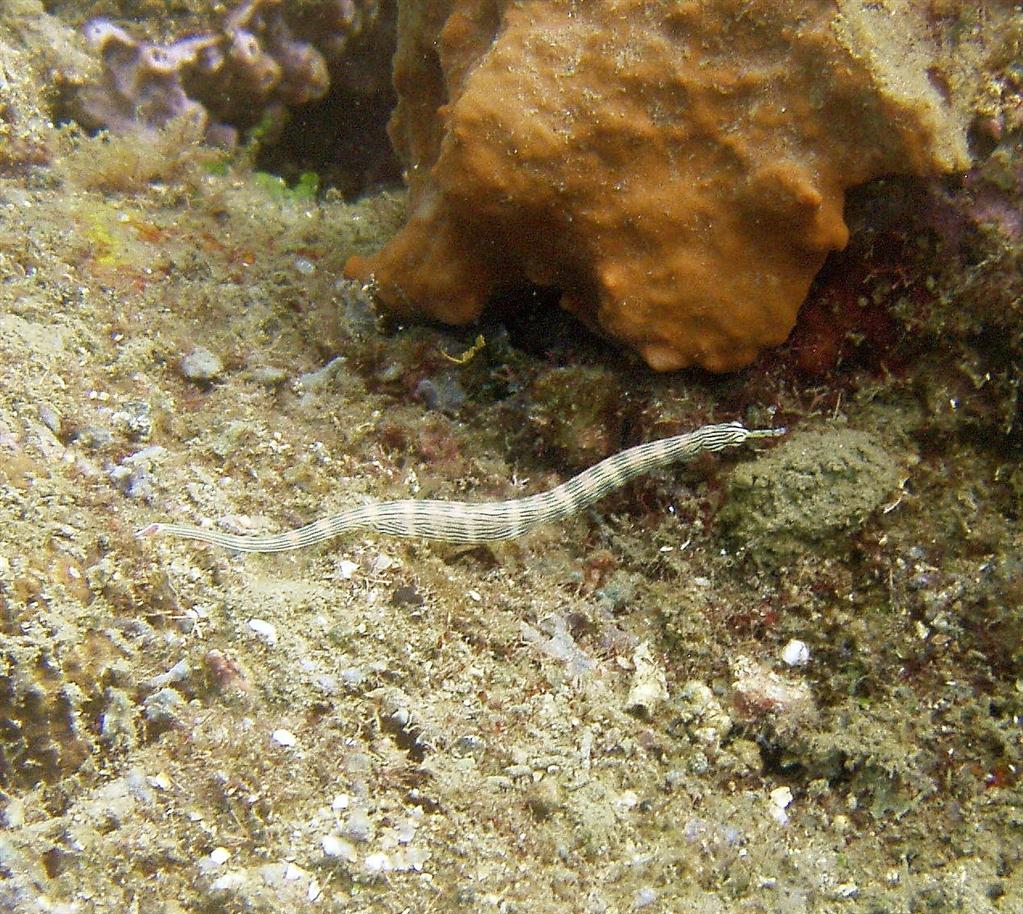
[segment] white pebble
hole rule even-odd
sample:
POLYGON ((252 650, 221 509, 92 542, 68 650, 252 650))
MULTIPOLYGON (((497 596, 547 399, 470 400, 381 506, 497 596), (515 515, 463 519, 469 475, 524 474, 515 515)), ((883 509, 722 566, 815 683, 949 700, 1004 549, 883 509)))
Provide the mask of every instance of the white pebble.
POLYGON ((355 849, 352 844, 337 836, 332 834, 322 836, 321 843, 324 854, 329 857, 342 859, 348 862, 354 862, 357 855, 355 849))
POLYGON ((367 874, 373 876, 392 869, 393 867, 387 855, 380 853, 375 853, 366 857, 364 864, 364 869, 367 874))
POLYGON ((280 745, 288 748, 293 747, 297 744, 297 737, 291 732, 285 729, 276 729, 271 735, 271 739, 280 745))
POLYGON ((357 563, 347 560, 342 560, 337 564, 338 577, 343 580, 350 580, 358 569, 357 563))
POLYGON ((625 709, 630 712, 650 716, 658 706, 668 698, 668 693, 666 675, 653 658, 649 643, 645 640, 635 649, 632 659, 634 673, 629 693, 626 700, 625 709))
POLYGON ((209 859, 215 866, 220 866, 227 862, 230 857, 230 853, 225 847, 219 846, 210 851, 209 859))
POLYGON ((224 364, 217 355, 202 346, 197 346, 180 360, 179 365, 180 372, 186 379, 200 383, 207 383, 217 378, 224 370, 224 364))
POLYGON ((0 815, 0 826, 5 826, 14 829, 20 828, 25 822, 25 807, 24 803, 20 798, 12 797, 9 801, 2 815, 0 815))
POLYGON ((786 810, 793 800, 793 796, 790 788, 786 786, 782 786, 771 791, 769 795, 769 807, 771 815, 780 825, 785 825, 789 822, 789 817, 786 810))
POLYGON ((167 790, 171 788, 172 783, 169 777, 166 773, 161 772, 156 775, 147 776, 146 780, 151 787, 160 790, 167 790))
POLYGON ((396 840, 399 844, 408 844, 414 839, 418 824, 414 819, 408 818, 397 823, 393 830, 394 836, 396 840))
POLYGON ((212 883, 211 888, 213 892, 236 892, 244 885, 249 877, 244 872, 234 871, 226 873, 218 878, 212 883))
POLYGON ((808 663, 810 659, 810 649, 806 643, 797 639, 791 639, 784 647, 782 651, 782 658, 785 664, 791 667, 795 667, 802 666, 808 663))
POLYGON ((651 887, 644 887, 637 892, 633 903, 633 908, 637 910, 647 907, 656 901, 658 895, 656 890, 651 887))
POLYGON ((265 620, 257 618, 250 618, 247 623, 248 627, 255 633, 266 641, 269 645, 274 646, 277 642, 277 630, 273 624, 265 620))
POLYGON ((361 809, 353 809, 341 829, 341 833, 345 838, 355 842, 362 843, 368 842, 372 838, 374 831, 373 825, 367 813, 361 809))
POLYGON ((349 688, 357 688, 366 678, 367 672, 362 667, 350 667, 341 671, 340 675, 342 683, 349 688))

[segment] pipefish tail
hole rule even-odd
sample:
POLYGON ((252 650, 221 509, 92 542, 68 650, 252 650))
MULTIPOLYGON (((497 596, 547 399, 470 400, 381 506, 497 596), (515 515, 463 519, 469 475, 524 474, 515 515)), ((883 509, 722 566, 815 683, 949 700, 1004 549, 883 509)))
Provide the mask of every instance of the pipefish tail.
POLYGON ((749 440, 782 436, 787 429, 748 429, 738 422, 705 426, 685 434, 651 441, 614 454, 552 489, 527 497, 490 503, 432 500, 396 500, 357 506, 283 533, 267 535, 233 535, 186 525, 154 523, 139 530, 137 536, 167 535, 193 540, 241 552, 273 553, 307 547, 349 532, 369 530, 386 535, 440 540, 455 543, 478 543, 516 538, 539 526, 560 520, 579 512, 636 477, 666 465, 689 461, 701 454, 738 446, 749 440))

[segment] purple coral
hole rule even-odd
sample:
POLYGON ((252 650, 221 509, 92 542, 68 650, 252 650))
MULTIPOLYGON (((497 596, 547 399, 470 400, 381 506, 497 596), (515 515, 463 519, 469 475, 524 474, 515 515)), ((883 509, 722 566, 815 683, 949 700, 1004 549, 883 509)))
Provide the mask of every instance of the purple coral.
POLYGON ((99 49, 102 56, 104 70, 102 83, 84 88, 79 99, 81 121, 91 127, 103 127, 116 132, 128 132, 142 126, 158 129, 176 117, 189 116, 204 124, 209 120, 203 104, 187 96, 182 83, 182 74, 186 67, 194 65, 201 53, 214 47, 212 36, 195 36, 164 47, 135 40, 122 29, 105 20, 94 20, 86 25, 85 34, 91 45, 99 49))
POLYGON ((212 144, 231 147, 237 142, 238 128, 260 123, 280 126, 289 108, 322 99, 331 85, 331 65, 343 64, 355 39, 366 34, 378 20, 379 8, 376 0, 326 0, 289 17, 281 0, 248 0, 226 14, 218 29, 159 44, 138 39, 108 20, 96 19, 84 26, 87 40, 101 55, 103 70, 99 82, 83 87, 77 99, 75 117, 88 128, 127 132, 161 128, 175 118, 192 117, 205 129, 206 140, 212 144))

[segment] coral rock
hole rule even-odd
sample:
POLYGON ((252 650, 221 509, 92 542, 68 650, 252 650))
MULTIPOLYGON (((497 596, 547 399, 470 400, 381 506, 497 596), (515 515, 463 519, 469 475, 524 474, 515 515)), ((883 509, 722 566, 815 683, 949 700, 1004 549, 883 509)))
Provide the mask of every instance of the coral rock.
MULTIPOLYGON (((224 15, 219 27, 207 32, 182 37, 163 45, 138 39, 108 20, 96 18, 85 26, 85 38, 102 56, 102 78, 81 88, 73 107, 74 116, 86 126, 124 133, 161 128, 174 118, 192 118, 205 128, 207 142, 230 147, 237 143, 237 129, 261 123, 265 129, 281 125, 288 109, 323 98, 335 78, 368 95, 380 87, 365 67, 353 67, 361 46, 373 41, 380 11, 377 0, 315 0, 296 12, 279 0, 247 0, 224 15)), ((372 68, 380 76, 386 69, 372 68)))
POLYGON ((951 23, 911 0, 866 4, 820 0, 721 0, 714 2, 627 0, 423 0, 401 7, 395 79, 401 101, 391 124, 392 139, 408 167, 412 208, 407 227, 375 257, 350 260, 348 274, 375 283, 381 301, 393 310, 462 324, 476 318, 493 294, 532 284, 560 289, 562 305, 590 325, 638 350, 652 367, 667 371, 696 364, 717 372, 745 366, 764 348, 785 340, 812 279, 827 255, 848 240, 843 210, 845 189, 886 173, 932 174, 967 167, 966 132, 994 14, 951 23))

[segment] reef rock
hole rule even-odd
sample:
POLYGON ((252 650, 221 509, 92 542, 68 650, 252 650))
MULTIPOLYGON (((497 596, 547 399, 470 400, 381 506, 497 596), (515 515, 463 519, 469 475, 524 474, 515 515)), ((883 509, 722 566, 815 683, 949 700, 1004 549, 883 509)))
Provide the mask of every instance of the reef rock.
POLYGON ((515 0, 411 0, 400 5, 395 76, 400 102, 389 129, 407 168, 412 207, 406 228, 375 257, 352 259, 349 274, 375 284, 381 301, 396 312, 463 324, 476 318, 493 295, 533 284, 559 289, 563 306, 588 324, 638 350, 654 369, 671 370, 696 365, 715 371, 736 369, 787 337, 812 279, 829 252, 844 247, 849 234, 842 213, 845 189, 887 173, 929 175, 968 167, 966 137, 991 36, 1012 5, 898 0, 868 4, 833 0, 515 0))
POLYGON ((176 118, 190 117, 205 128, 207 142, 232 148, 238 141, 239 128, 259 124, 264 132, 277 129, 286 119, 288 109, 321 99, 337 81, 359 95, 379 91, 378 78, 386 68, 367 64, 366 53, 375 51, 381 37, 390 36, 390 18, 382 14, 377 0, 311 0, 304 4, 286 4, 279 0, 246 0, 223 14, 222 21, 212 30, 182 36, 162 45, 138 38, 108 19, 93 19, 83 28, 89 44, 100 53, 102 64, 100 79, 85 83, 71 103, 71 112, 85 127, 127 133, 158 129, 176 118))

